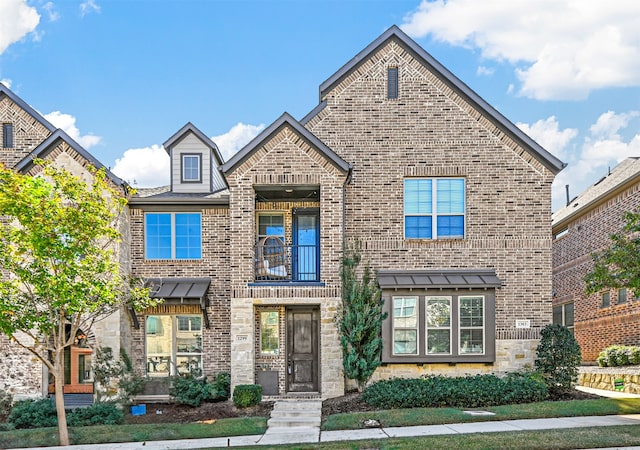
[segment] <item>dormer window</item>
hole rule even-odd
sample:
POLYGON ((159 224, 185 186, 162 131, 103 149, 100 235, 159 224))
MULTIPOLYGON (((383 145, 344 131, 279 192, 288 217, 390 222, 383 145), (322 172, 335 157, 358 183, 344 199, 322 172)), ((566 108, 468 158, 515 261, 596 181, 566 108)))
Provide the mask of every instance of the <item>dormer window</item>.
POLYGON ((182 168, 181 172, 182 174, 182 182, 190 183, 191 182, 196 183, 200 183, 202 180, 202 171, 201 154, 182 154, 182 160, 181 158, 182 168))

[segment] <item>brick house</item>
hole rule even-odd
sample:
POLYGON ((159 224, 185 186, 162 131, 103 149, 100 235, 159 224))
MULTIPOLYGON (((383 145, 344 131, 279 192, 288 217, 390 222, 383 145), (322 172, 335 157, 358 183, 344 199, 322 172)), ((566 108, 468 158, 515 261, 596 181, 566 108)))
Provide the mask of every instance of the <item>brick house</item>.
MULTIPOLYGON (((89 182, 93 176, 87 166, 99 168, 104 166, 62 130, 57 129, 40 114, 0 82, 0 140, 0 163, 26 174, 37 175, 41 169, 32 163, 35 158, 46 160, 89 182)), ((128 341, 129 327, 120 311, 107 318, 95 323, 92 330, 81 330, 86 336, 86 342, 79 342, 67 349, 65 358, 69 365, 65 375, 64 389, 69 404, 75 402, 79 404, 91 400, 94 390, 91 368, 92 349, 99 345, 111 347, 118 355, 121 342, 128 341)), ((46 370, 34 356, 16 345, 0 334, 0 390, 10 392, 16 399, 42 397, 52 391, 46 370)), ((125 272, 129 271, 128 245, 122 245, 117 250, 116 255, 125 272)), ((125 193, 125 183, 109 171, 106 172, 113 186, 125 193)), ((121 224, 123 234, 128 242, 128 220, 125 215, 121 224)))
POLYGON ((153 295, 166 301, 153 309, 119 316, 120 342, 130 351, 136 370, 150 378, 146 395, 166 395, 168 376, 190 372, 212 375, 222 371, 230 372, 232 384, 260 383, 265 395, 316 395, 325 399, 345 393, 341 351, 334 317, 341 303, 340 263, 344 244, 360 242, 363 257, 376 272, 389 317, 384 323, 382 364, 373 379, 428 374, 503 373, 533 364, 540 330, 552 320, 551 183, 563 165, 464 84, 394 25, 320 85, 319 104, 300 121, 285 112, 230 160, 224 162, 215 143, 189 122, 163 143, 171 162, 171 184, 162 188, 142 189, 130 200, 128 234, 124 243, 132 275, 147 279, 153 295))
POLYGON ((262 383, 265 394, 316 393, 325 398, 343 394, 342 357, 334 319, 341 302, 340 265, 343 243, 361 242, 363 256, 377 273, 389 318, 385 321, 383 362, 373 379, 434 373, 458 374, 508 371, 532 365, 541 328, 551 321, 551 182, 563 165, 478 96, 400 30, 393 26, 320 85, 319 105, 299 121, 285 113, 227 162, 223 162, 214 143, 189 122, 164 144, 171 159, 171 187, 143 190, 131 201, 132 271, 150 280, 157 295, 167 300, 162 306, 137 315, 133 338, 135 364, 157 378, 194 369, 209 374, 228 369, 233 384, 262 383))
POLYGON ((609 235, 622 231, 624 212, 637 212, 640 206, 640 158, 626 158, 608 174, 553 214, 552 230, 553 234, 553 321, 570 327, 581 347, 583 360, 587 362, 595 362, 600 351, 611 345, 640 345, 640 330, 637 325, 640 315, 640 304, 627 289, 609 290, 590 295, 585 294, 584 278, 593 268, 592 254, 605 249, 610 245, 609 235))

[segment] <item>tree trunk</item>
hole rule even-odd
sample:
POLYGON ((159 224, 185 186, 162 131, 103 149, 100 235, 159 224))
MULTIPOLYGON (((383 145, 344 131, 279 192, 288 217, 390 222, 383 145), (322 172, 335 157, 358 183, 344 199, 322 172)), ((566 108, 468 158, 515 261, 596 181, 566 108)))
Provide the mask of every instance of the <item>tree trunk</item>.
POLYGON ((56 409, 58 422, 59 438, 60 445, 65 446, 70 445, 64 401, 64 349, 57 349, 55 357, 55 366, 54 377, 55 397, 56 409))

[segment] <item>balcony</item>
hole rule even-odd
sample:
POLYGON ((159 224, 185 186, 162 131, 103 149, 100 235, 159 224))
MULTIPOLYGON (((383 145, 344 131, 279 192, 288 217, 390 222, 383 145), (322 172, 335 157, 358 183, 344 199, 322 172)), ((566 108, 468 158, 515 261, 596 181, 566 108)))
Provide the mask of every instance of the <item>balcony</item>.
POLYGON ((255 283, 284 283, 307 282, 320 282, 320 254, 318 245, 285 245, 280 237, 274 236, 266 236, 258 241, 255 247, 255 283))

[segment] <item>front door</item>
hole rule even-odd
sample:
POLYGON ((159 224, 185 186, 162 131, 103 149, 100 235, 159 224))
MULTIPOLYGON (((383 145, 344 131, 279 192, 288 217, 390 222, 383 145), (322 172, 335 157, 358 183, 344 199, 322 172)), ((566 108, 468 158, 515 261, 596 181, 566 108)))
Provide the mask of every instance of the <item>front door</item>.
POLYGON ((291 392, 318 392, 318 342, 319 308, 289 308, 287 312, 287 389, 291 392))

